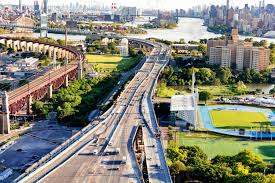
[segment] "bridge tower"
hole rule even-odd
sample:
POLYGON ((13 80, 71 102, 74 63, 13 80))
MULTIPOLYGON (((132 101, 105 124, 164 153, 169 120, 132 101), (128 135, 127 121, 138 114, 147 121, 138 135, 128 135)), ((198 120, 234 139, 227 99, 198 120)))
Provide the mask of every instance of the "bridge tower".
POLYGON ((178 25, 179 21, 179 11, 180 10, 176 9, 176 22, 178 25))
POLYGON ((68 35, 68 31, 66 26, 65 31, 65 46, 67 46, 68 35))
POLYGON ((40 16, 40 29, 41 27, 40 33, 40 37, 47 37, 48 32, 47 28, 48 30, 48 18, 46 13, 42 13, 40 16))
POLYGON ((1 123, 0 126, 2 135, 3 134, 9 134, 10 132, 10 119, 9 115, 10 115, 9 109, 9 105, 8 98, 9 98, 7 92, 5 91, 2 97, 2 118, 0 119, 1 123))

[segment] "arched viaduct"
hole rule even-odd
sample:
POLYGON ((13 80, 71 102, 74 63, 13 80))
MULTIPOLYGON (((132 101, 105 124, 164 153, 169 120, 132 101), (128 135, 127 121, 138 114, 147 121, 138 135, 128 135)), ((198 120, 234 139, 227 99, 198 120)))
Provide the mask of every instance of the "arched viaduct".
POLYGON ((25 107, 29 110, 31 104, 33 100, 40 100, 46 97, 51 97, 53 91, 58 89, 63 86, 68 86, 69 80, 78 79, 82 78, 82 63, 84 59, 84 55, 73 48, 56 44, 49 43, 32 40, 18 38, 4 37, 0 37, 0 43, 4 44, 7 48, 12 48, 16 51, 20 50, 24 51, 28 51, 39 52, 45 54, 47 54, 49 58, 62 59, 68 59, 69 63, 57 69, 50 70, 42 76, 23 86, 14 90, 9 92, 5 92, 2 98, 2 118, 0 119, 1 123, 0 127, 1 133, 10 133, 10 115, 17 113, 25 107))
MULTIPOLYGON (((67 58, 70 62, 68 64, 56 69, 49 71, 42 76, 25 85, 10 92, 5 92, 2 98, 2 118, 0 118, 0 133, 10 133, 10 115, 16 114, 24 108, 30 109, 31 104, 33 100, 40 100, 46 97, 51 98, 53 91, 58 89, 63 86, 68 86, 69 80, 80 79, 82 78, 82 73, 83 71, 82 64, 84 60, 84 54, 78 51, 71 47, 65 46, 33 40, 20 38, 4 37, 0 37, 0 43, 5 44, 8 48, 12 48, 16 51, 22 50, 23 51, 28 51, 39 52, 45 54, 47 54, 49 58, 63 59, 67 58)), ((151 43, 144 40, 142 41, 133 38, 129 38, 130 47, 140 49, 147 53, 151 52, 153 48, 151 43)), ((114 36, 106 36, 107 38, 112 39, 121 39, 124 37, 114 36)))

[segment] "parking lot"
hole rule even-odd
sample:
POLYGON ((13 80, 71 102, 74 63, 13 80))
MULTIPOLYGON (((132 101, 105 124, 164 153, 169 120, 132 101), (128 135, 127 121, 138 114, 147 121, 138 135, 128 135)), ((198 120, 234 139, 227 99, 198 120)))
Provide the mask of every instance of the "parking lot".
POLYGON ((60 144, 70 137, 75 133, 73 129, 69 129, 64 127, 57 124, 49 124, 45 121, 33 126, 33 132, 27 133, 15 140, 13 144, 2 151, 0 155, 0 159, 7 168, 12 168, 14 172, 12 176, 5 180, 5 182, 10 182, 15 178, 20 175, 20 173, 37 161, 42 157, 51 151, 60 144))

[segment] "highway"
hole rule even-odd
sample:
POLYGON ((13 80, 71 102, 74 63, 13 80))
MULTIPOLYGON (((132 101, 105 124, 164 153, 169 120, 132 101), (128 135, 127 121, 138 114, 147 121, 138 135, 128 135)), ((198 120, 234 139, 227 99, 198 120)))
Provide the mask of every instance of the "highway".
POLYGON ((154 43, 154 48, 139 71, 126 87, 112 107, 102 116, 100 121, 95 121, 91 129, 67 149, 40 167, 30 174, 21 179, 20 182, 82 182, 143 182, 142 173, 137 163, 132 145, 138 126, 143 124, 143 128, 145 148, 145 153, 147 157, 149 178, 150 182, 171 182, 169 171, 166 162, 160 138, 154 137, 158 131, 158 127, 154 118, 154 112, 151 105, 145 102, 150 102, 150 96, 157 78, 163 66, 167 64, 168 60, 169 48, 161 44, 154 43), (119 149, 118 152, 114 152, 115 149, 119 149), (121 162, 124 158, 125 163, 121 162))

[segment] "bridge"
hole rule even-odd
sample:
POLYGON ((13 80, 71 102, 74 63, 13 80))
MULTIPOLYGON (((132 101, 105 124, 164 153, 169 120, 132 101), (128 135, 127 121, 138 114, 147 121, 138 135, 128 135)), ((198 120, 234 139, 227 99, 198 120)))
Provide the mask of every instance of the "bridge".
MULTIPOLYGON (((134 77, 117 99, 109 110, 93 121, 86 127, 27 169, 15 182, 66 182, 70 181, 81 182, 146 182, 144 181, 169 183, 172 182, 166 162, 165 155, 160 137, 160 134, 151 99, 157 79, 161 71, 168 62, 171 54, 170 48, 163 44, 150 42, 150 41, 131 38, 129 42, 135 46, 143 48, 150 52, 146 57, 145 62, 137 72, 134 77), (139 140, 137 137, 138 130, 141 130, 143 145, 142 164, 137 157, 137 144, 139 140), (114 149, 118 149, 114 155, 114 149)), ((76 53, 76 57, 83 57, 77 55, 76 53)))
POLYGON ((48 71, 44 75, 21 87, 9 92, 5 92, 4 96, 2 98, 2 116, 4 116, 0 119, 1 127, 1 132, 8 133, 10 132, 10 115, 17 113, 24 108, 30 109, 33 100, 40 100, 46 97, 51 98, 53 91, 57 90, 63 86, 68 86, 69 80, 78 79, 82 78, 82 63, 84 59, 84 55, 80 52, 70 47, 55 44, 33 40, 24 39, 18 38, 4 37, 0 37, 0 43, 5 44, 8 48, 12 48, 16 51, 20 50, 24 51, 28 51, 39 52, 45 54, 47 54, 49 58, 68 59, 70 63, 59 68, 48 71))

